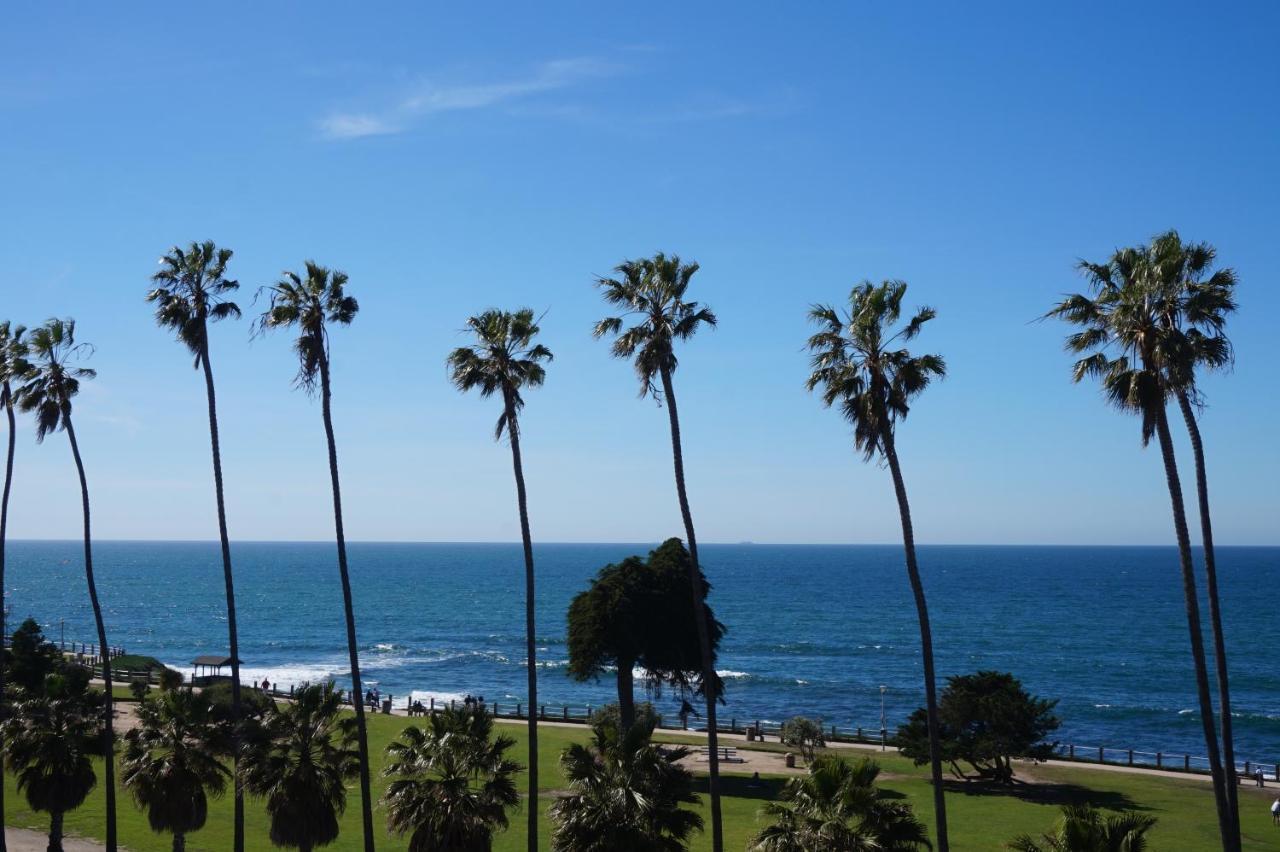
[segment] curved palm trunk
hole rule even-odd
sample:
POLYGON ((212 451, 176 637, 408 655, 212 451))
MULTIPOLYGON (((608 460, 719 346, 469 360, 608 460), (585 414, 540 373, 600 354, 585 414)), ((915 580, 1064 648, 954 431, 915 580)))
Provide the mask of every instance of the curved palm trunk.
MULTIPOLYGON (((226 519, 215 389, 206 339, 200 355, 206 385, 209 425, 218 522, 224 577, 232 676, 232 712, 236 728, 233 760, 237 767, 240 749, 241 689, 237 623, 232 565, 226 519)), ((234 852, 244 852, 244 799, 238 771, 234 775, 234 852)), ((174 835, 175 851, 183 841, 180 836, 174 835)))
POLYGON ((705 608, 705 598, 700 580, 699 563, 695 532, 686 490, 678 411, 670 370, 665 368, 660 372, 670 425, 674 471, 678 496, 690 557, 690 577, 702 665, 702 675, 706 704, 709 757, 709 787, 713 852, 723 852, 723 831, 720 796, 716 694, 714 687, 716 677, 705 608))
POLYGON ((82 495, 84 552, 85 574, 96 627, 102 664, 105 696, 104 707, 103 746, 104 781, 106 805, 106 835, 105 844, 107 852, 116 852, 117 844, 115 768, 114 763, 114 707, 110 652, 94 577, 92 558, 90 501, 86 477, 72 421, 68 415, 65 420, 65 425, 77 469, 82 495))
POLYGON ((1210 694, 1197 591, 1184 503, 1166 412, 1162 403, 1155 418, 1171 502, 1181 568, 1189 634, 1196 678, 1198 702, 1212 778, 1223 849, 1227 852, 1238 852, 1239 844, 1234 841, 1226 796, 1223 772, 1215 729, 1214 713, 1210 694))
MULTIPOLYGON (((62 837, 63 839, 63 819, 64 815, 62 811, 52 811, 50 818, 50 827, 48 838, 47 852, 63 852, 62 837)), ((0 833, 3 833, 2 827, 0 833)))
MULTIPOLYGON (((4 604, 7 527, 7 517, 12 480, 16 438, 16 426, 12 403, 12 396, 10 383, 6 381, 0 391, 0 404, 5 408, 8 428, 6 462, 3 494, 0 498, 0 637, 5 636, 4 604)), ((7 846, 3 831, 5 808, 3 788, 4 769, 3 758, 3 741, 0 739, 0 852, 6 852, 7 846)), ((4 653, 0 643, 0 697, 4 696, 4 653)))
POLYGON ((1196 470, 1197 493, 1203 545, 1207 592, 1214 645, 1219 696, 1220 726, 1222 742, 1222 760, 1225 771, 1225 788, 1231 826, 1235 839, 1239 842, 1239 820, 1237 794, 1237 785, 1227 658, 1216 572, 1216 562, 1208 495, 1207 476, 1201 435, 1192 405, 1186 393, 1178 392, 1178 401, 1190 438, 1196 470))
POLYGON ((527 770, 529 785, 527 816, 527 850, 534 852, 539 848, 538 821, 538 783, 537 690, 534 563, 527 507, 527 498, 519 439, 519 427, 514 406, 508 393, 506 400, 507 427, 512 451, 513 469, 516 485, 525 565, 527 673, 529 700, 528 726, 529 750, 527 770))
POLYGON ((919 575, 909 503, 892 433, 887 429, 882 432, 883 449, 890 468, 900 514, 907 571, 917 611, 921 640, 931 772, 938 852, 948 852, 949 846, 942 767, 931 629, 924 590, 919 575))
POLYGON ((342 512, 336 447, 331 415, 331 393, 328 360, 324 357, 320 362, 322 389, 322 412, 327 441, 334 510, 335 529, 352 681, 352 694, 357 723, 360 761, 360 784, 363 832, 365 852, 374 852, 374 837, 370 777, 370 764, 362 685, 360 673, 352 594, 348 568, 342 512))

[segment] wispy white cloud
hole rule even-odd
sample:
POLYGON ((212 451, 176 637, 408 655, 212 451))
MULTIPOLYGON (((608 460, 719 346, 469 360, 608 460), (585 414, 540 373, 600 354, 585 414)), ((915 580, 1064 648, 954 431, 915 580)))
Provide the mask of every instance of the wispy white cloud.
POLYGON ((320 129, 325 138, 348 139, 391 134, 402 132, 415 120, 434 114, 453 111, 478 110, 507 104, 544 93, 567 88, 588 79, 607 75, 615 70, 614 66, 592 58, 572 58, 544 62, 525 78, 489 83, 453 84, 426 82, 388 108, 377 111, 333 113, 321 120, 320 129))

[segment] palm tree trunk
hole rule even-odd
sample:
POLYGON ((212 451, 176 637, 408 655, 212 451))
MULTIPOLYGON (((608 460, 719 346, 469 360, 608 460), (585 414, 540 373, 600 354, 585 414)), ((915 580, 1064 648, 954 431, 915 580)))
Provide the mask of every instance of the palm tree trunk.
POLYGON ((513 470, 516 483, 525 566, 526 622, 526 641, 529 712, 527 722, 529 742, 528 765, 527 770, 529 786, 527 810, 527 850, 536 852, 539 847, 538 824, 538 769, 536 637, 535 622, 535 584, 534 563, 527 507, 527 498, 519 439, 519 427, 514 404, 509 392, 504 392, 506 408, 506 423, 512 451, 513 470))
POLYGON ((78 473, 82 496, 84 552, 85 573, 93 613, 95 621, 102 664, 105 696, 104 707, 103 748, 104 780, 106 807, 106 835, 105 844, 107 852, 116 852, 117 844, 115 769, 114 760, 114 707, 110 652, 93 572, 91 537, 91 519, 89 493, 84 468, 71 418, 67 415, 64 422, 78 473))
POLYGON ((322 412, 327 441, 332 490, 337 551, 343 597, 352 684, 352 695, 357 724, 360 761, 360 781, 364 844, 365 852, 371 852, 375 849, 370 777, 370 763, 362 686, 360 674, 352 594, 348 568, 341 502, 337 455, 331 415, 331 392, 328 360, 326 356, 320 362, 322 389, 322 412))
POLYGON ((634 678, 634 661, 619 659, 617 663, 617 688, 620 720, 623 733, 635 724, 634 678))
MULTIPOLYGON (((6 411, 8 429, 5 474, 2 499, 0 497, 0 637, 5 636, 5 609, 4 605, 7 528, 7 517, 12 480, 16 438, 16 426, 12 403, 11 385, 7 380, 0 391, 0 403, 6 411)), ((2 738, 0 741, 0 852, 6 852, 7 846, 3 830, 5 809, 3 786, 4 772, 3 755, 4 751, 2 738)), ((0 697, 4 696, 4 658, 3 645, 0 641, 0 697)))
POLYGON ((173 838, 172 847, 172 852, 185 852, 185 835, 179 833, 175 833, 173 838))
MULTIPOLYGON (((237 767, 240 748, 239 724, 241 719, 241 688, 237 622, 232 565, 226 519, 215 389, 206 338, 200 354, 206 386, 210 436, 218 522, 224 577, 232 677, 232 711, 235 728, 233 761, 237 767)), ((244 852, 244 798, 238 772, 233 775, 234 783, 234 852, 244 852)), ((175 835, 175 845, 181 839, 175 835)))
POLYGON ((1162 401, 1156 414, 1156 427, 1163 459, 1170 498, 1179 553, 1188 626, 1197 687, 1197 695, 1212 778, 1221 838, 1225 852, 1238 852, 1240 846, 1233 842, 1223 774, 1215 728, 1213 707, 1211 702, 1198 599, 1189 535, 1182 492, 1167 416, 1162 401))
POLYGON ((890 468, 900 514, 907 571, 917 611, 921 640, 931 771, 938 852, 948 852, 949 846, 942 767, 931 629, 926 600, 918 568, 909 502, 891 429, 887 428, 882 431, 883 449, 890 468))
POLYGON ((723 852, 723 829, 721 809, 716 705, 717 701, 716 678, 699 563, 695 532, 686 489, 678 412, 670 370, 664 367, 660 372, 669 419, 676 488, 690 556, 689 574, 702 664, 702 680, 706 703, 709 761, 709 789, 712 830, 712 852, 723 852))
MULTIPOLYGON (((48 838, 47 852, 63 852, 62 837, 63 839, 63 821, 64 815, 62 811, 52 811, 50 818, 50 828, 48 838)), ((0 827, 0 833, 4 832, 0 827)))
POLYGON ((1214 645, 1219 696, 1220 726, 1222 742, 1222 760, 1225 772, 1225 788, 1231 826, 1235 840, 1239 843, 1239 823, 1236 770, 1233 740, 1232 718, 1226 650, 1216 572, 1216 561, 1209 504, 1206 469, 1201 435, 1192 405, 1186 391, 1179 391, 1178 401, 1190 438, 1196 470, 1197 493, 1202 535, 1207 592, 1214 645))

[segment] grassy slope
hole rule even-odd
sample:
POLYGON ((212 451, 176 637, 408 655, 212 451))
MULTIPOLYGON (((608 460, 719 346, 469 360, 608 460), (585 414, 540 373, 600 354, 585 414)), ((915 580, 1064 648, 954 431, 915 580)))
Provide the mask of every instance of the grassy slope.
MULTIPOLYGON (((1071 767, 1038 767, 1034 772, 1046 782, 1035 787, 1036 796, 970 794, 957 790, 947 797, 954 850, 994 850, 1017 833, 1045 831, 1055 819, 1059 802, 1085 800, 1106 807, 1139 807, 1160 818, 1152 838, 1155 849, 1207 850, 1215 848, 1215 819, 1209 786, 1201 782, 1117 773, 1071 767)), ((763 790, 749 790, 743 777, 726 777, 726 849, 742 851, 759 825, 756 815, 764 797, 772 796, 782 781, 769 778, 763 790)), ((892 795, 904 796, 928 824, 932 820, 930 792, 922 772, 898 756, 877 756, 886 773, 882 785, 892 795)), ((1267 809, 1276 791, 1242 788, 1242 814, 1248 850, 1275 849, 1280 842, 1280 828, 1273 827, 1267 809)), ((170 848, 169 836, 151 833, 143 816, 126 795, 120 796, 120 841, 134 852, 164 852, 170 848)), ((545 791, 564 787, 556 759, 565 745, 584 736, 581 730, 545 726, 541 731, 540 752, 545 791)), ((188 839, 191 852, 218 852, 230 848, 230 797, 212 803, 208 827, 188 839)), ((67 818, 67 831, 84 836, 102 836, 102 792, 97 789, 85 805, 67 818)), ((30 812, 16 791, 12 776, 6 778, 7 824, 47 831, 47 817, 30 812)), ((404 718, 370 716, 371 751, 380 758, 386 745, 407 724, 404 718)), ((353 781, 341 838, 329 849, 354 850, 359 847, 359 810, 353 781)), ((267 821, 263 809, 252 801, 247 810, 247 831, 251 847, 266 849, 267 821)), ((524 848, 523 819, 513 813, 513 829, 500 837, 495 847, 498 852, 515 852, 524 848)), ((405 840, 383 837, 378 847, 388 850, 405 850, 405 840)), ((517 739, 516 755, 524 748, 523 725, 502 728, 517 739)), ((709 849, 709 837, 704 833, 692 844, 695 850, 709 849)), ((550 821, 542 820, 544 840, 550 837, 550 821)), ((375 775, 375 796, 380 794, 384 781, 375 775)))

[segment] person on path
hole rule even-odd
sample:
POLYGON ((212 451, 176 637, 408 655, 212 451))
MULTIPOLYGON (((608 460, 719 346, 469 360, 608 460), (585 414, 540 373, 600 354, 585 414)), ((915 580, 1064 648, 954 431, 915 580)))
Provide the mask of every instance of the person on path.
POLYGON ((1280 826, 1280 796, 1272 804, 1270 809, 1272 816, 1274 825, 1280 826))

